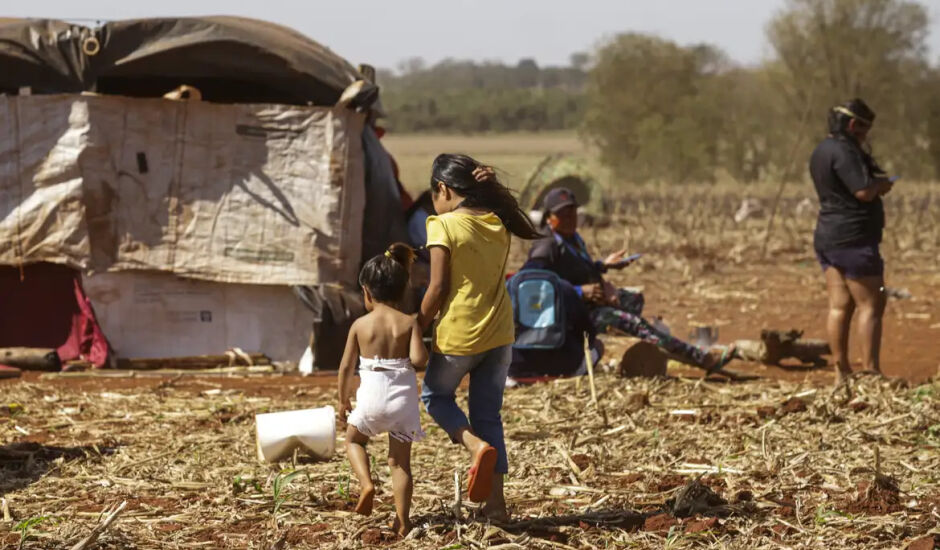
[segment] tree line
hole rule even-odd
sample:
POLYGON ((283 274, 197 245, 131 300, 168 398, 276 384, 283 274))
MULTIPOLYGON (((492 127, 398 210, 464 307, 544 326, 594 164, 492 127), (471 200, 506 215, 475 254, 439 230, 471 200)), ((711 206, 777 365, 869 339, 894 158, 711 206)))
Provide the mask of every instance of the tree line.
POLYGON ((539 67, 533 59, 524 59, 513 67, 498 63, 479 63, 449 59, 427 68, 419 58, 401 63, 398 74, 380 70, 377 80, 382 90, 382 105, 389 114, 389 128, 401 132, 459 132, 464 133, 576 129, 584 118, 585 92, 588 74, 584 67, 539 67))
POLYGON ((790 0, 767 24, 766 35, 774 55, 754 67, 736 64, 721 50, 708 44, 682 45, 658 36, 628 32, 610 38, 590 54, 574 54, 568 67, 540 67, 531 59, 512 65, 449 60, 429 67, 410 59, 395 73, 384 71, 378 76, 390 128, 402 132, 487 132, 491 131, 577 129, 597 150, 603 162, 620 178, 629 181, 708 182, 725 176, 744 182, 794 177, 805 172, 805 161, 812 147, 825 133, 828 108, 854 97, 862 97, 878 114, 870 139, 875 157, 894 173, 911 180, 940 179, 940 67, 927 57, 928 11, 921 3, 908 0, 790 0))

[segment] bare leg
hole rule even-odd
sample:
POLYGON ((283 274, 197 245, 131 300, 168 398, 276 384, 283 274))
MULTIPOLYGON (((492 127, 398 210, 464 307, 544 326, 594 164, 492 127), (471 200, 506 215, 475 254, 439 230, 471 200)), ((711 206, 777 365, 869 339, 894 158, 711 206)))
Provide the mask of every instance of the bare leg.
POLYGON ((837 367, 837 374, 836 385, 840 385, 852 373, 848 353, 848 346, 851 320, 856 306, 853 296, 849 291, 846 280, 840 271, 833 267, 828 267, 825 271, 829 303, 829 311, 827 321, 827 332, 833 359, 837 367))
POLYGON ((489 446, 489 443, 485 441, 475 434, 469 426, 467 426, 459 429, 455 437, 472 455, 476 456, 477 453, 489 446))
POLYGON ((509 519, 504 493, 504 475, 500 474, 495 474, 493 480, 492 490, 483 507, 484 515, 490 520, 497 522, 506 523, 509 519))
POLYGON ((346 445, 347 455, 352 469, 360 484, 360 498, 354 511, 360 514, 369 516, 372 512, 375 490, 369 467, 369 458, 365 448, 369 438, 353 426, 349 424, 346 435, 346 445))
POLYGON ((389 450, 388 463, 390 467, 396 513, 396 518, 393 524, 393 529, 402 537, 406 536, 412 528, 410 520, 410 511, 413 488, 410 460, 411 456, 411 442, 405 442, 399 441, 389 435, 389 450))
POLYGON ((856 279, 847 279, 846 284, 858 310, 857 328, 861 343, 863 368, 866 371, 880 373, 880 350, 882 331, 882 318, 885 307, 886 297, 883 288, 884 282, 881 276, 856 279))
MULTIPOLYGON (((482 439, 469 427, 463 427, 458 430, 455 438, 472 454, 472 463, 476 464, 478 460, 482 460, 484 451, 492 447, 487 441, 482 439)), ((487 494, 476 497, 470 496, 471 500, 477 498, 489 500, 492 495, 492 484, 487 494)), ((473 491, 468 484, 468 490, 472 496, 473 491)), ((501 477, 494 474, 494 477, 501 477)), ((493 484, 496 483, 494 478, 493 484)))

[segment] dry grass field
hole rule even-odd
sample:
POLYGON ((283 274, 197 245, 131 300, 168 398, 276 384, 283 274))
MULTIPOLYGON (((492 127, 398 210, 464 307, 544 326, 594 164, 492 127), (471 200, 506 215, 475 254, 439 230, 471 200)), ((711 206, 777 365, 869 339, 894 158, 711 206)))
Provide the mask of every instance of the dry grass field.
MULTIPOLYGON (((274 465, 258 464, 254 453, 254 413, 336 404, 333 378, 288 375, 110 379, 37 377, 0 382, 0 548, 69 548, 83 540, 109 508, 126 501, 124 511, 89 549, 291 548, 576 549, 626 548, 711 549, 868 549, 935 548, 930 535, 940 541, 940 300, 940 184, 903 184, 886 199, 888 226, 884 247, 892 296, 885 319, 884 370, 891 379, 859 378, 850 399, 830 391, 831 367, 767 366, 737 362, 733 369, 762 377, 744 384, 704 378, 697 370, 670 365, 670 379, 622 379, 615 373, 621 344, 617 336, 604 336, 609 352, 597 377, 598 404, 591 404, 587 380, 564 380, 506 391, 504 413, 511 469, 506 489, 514 521, 494 526, 481 521, 471 505, 454 510, 454 473, 466 471, 467 459, 422 411, 428 438, 414 447, 416 531, 399 541, 388 528, 393 511, 382 439, 371 446, 380 488, 376 513, 366 520, 351 512, 358 490, 342 452, 326 463, 299 458, 274 465)), ((596 255, 620 247, 646 254, 640 262, 613 276, 614 283, 643 288, 649 314, 658 315, 681 337, 695 324, 717 325, 721 342, 757 337, 761 328, 798 329, 822 338, 826 293, 812 252, 813 194, 808 184, 788 185, 768 239, 768 214, 777 185, 625 186, 607 179, 614 218, 609 226, 585 228, 583 234, 596 255), (736 224, 733 216, 745 198, 758 199, 764 211, 736 224)), ((386 137, 410 188, 423 189, 433 155, 441 151, 465 151, 504 169, 515 188, 545 153, 584 151, 572 135, 551 134, 543 136, 449 137, 386 137)), ((516 241, 510 266, 517 268, 525 258, 525 244, 516 241)))
POLYGON ((500 169, 500 174, 506 184, 517 189, 524 184, 529 173, 546 155, 557 153, 570 153, 583 154, 587 151, 575 134, 567 132, 548 132, 536 134, 503 134, 487 136, 431 135, 401 135, 389 134, 382 142, 394 156, 399 165, 402 183, 412 192, 421 192, 429 185, 430 167, 435 156, 440 153, 465 153, 500 169))
POLYGON ((465 506, 454 516, 454 472, 466 472, 467 458, 422 412, 428 438, 414 446, 413 464, 416 480, 413 515, 417 528, 406 540, 397 540, 388 528, 393 512, 384 439, 371 444, 379 490, 376 512, 366 519, 351 512, 359 489, 342 453, 327 462, 292 461, 266 466, 255 460, 253 415, 260 412, 335 404, 333 388, 302 378, 141 380, 86 383, 58 380, 4 383, 0 485, 8 514, 0 540, 2 548, 69 548, 84 538, 106 510, 126 501, 124 512, 93 547, 104 549, 428 548, 432 549, 761 548, 844 548, 895 549, 937 530, 940 505, 940 384, 901 387, 869 378, 861 380, 851 402, 805 383, 769 380, 728 385, 683 378, 627 380, 605 372, 597 376, 599 406, 592 406, 586 381, 567 380, 506 391, 504 414, 511 464, 507 490, 514 521, 494 526, 478 520, 474 506, 465 506), (696 479, 710 489, 683 490, 696 479))

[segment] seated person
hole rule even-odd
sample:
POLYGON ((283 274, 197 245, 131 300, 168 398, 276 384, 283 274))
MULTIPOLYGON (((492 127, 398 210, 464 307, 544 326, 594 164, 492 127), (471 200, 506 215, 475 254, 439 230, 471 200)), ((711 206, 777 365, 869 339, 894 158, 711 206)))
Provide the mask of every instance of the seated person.
POLYGON ((425 190, 413 203, 406 211, 405 215, 407 224, 409 244, 415 249, 418 255, 418 260, 428 264, 430 262, 428 251, 424 248, 427 241, 427 235, 426 222, 428 217, 435 214, 430 191, 425 190))
POLYGON ((430 191, 425 190, 412 204, 405 213, 408 235, 408 243, 414 249, 416 256, 411 269, 411 294, 406 298, 403 310, 410 313, 416 311, 418 306, 421 302, 430 280, 430 258, 428 250, 425 246, 427 241, 427 235, 426 222, 428 217, 435 214, 430 191))
POLYGON ((731 361, 736 353, 733 346, 723 351, 710 352, 680 340, 661 330, 642 317, 643 295, 616 288, 602 277, 609 269, 621 269, 627 265, 623 260, 626 251, 615 252, 602 261, 592 259, 583 240, 577 231, 579 205, 573 192, 565 188, 555 188, 547 194, 543 203, 544 238, 534 241, 523 269, 543 269, 553 271, 572 285, 575 291, 588 306, 590 323, 595 331, 599 333, 614 329, 657 345, 676 360, 714 372, 731 361))

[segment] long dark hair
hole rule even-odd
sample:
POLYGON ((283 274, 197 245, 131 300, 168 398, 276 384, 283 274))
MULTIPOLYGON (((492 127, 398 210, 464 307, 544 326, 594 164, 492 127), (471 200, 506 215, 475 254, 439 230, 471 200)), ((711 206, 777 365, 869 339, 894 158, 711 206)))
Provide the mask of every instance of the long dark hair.
POLYGON ((829 133, 837 137, 848 137, 848 126, 850 121, 854 119, 859 122, 868 126, 872 125, 876 116, 873 110, 860 98, 856 98, 830 109, 828 119, 828 125, 829 133))
POLYGON ((478 182, 473 173, 477 169, 485 166, 469 156, 461 154, 440 154, 435 159, 432 166, 431 186, 432 192, 437 193, 437 183, 441 182, 464 198, 463 206, 489 209, 498 216, 508 231, 521 238, 528 239, 540 238, 541 234, 537 231, 528 215, 522 210, 512 192, 493 175, 478 182))
POLYGON ((377 255, 366 262, 359 275, 359 285, 366 289, 375 301, 390 304, 396 304, 402 300, 409 282, 411 266, 415 256, 414 250, 409 246, 403 243, 393 243, 384 254, 377 255))

